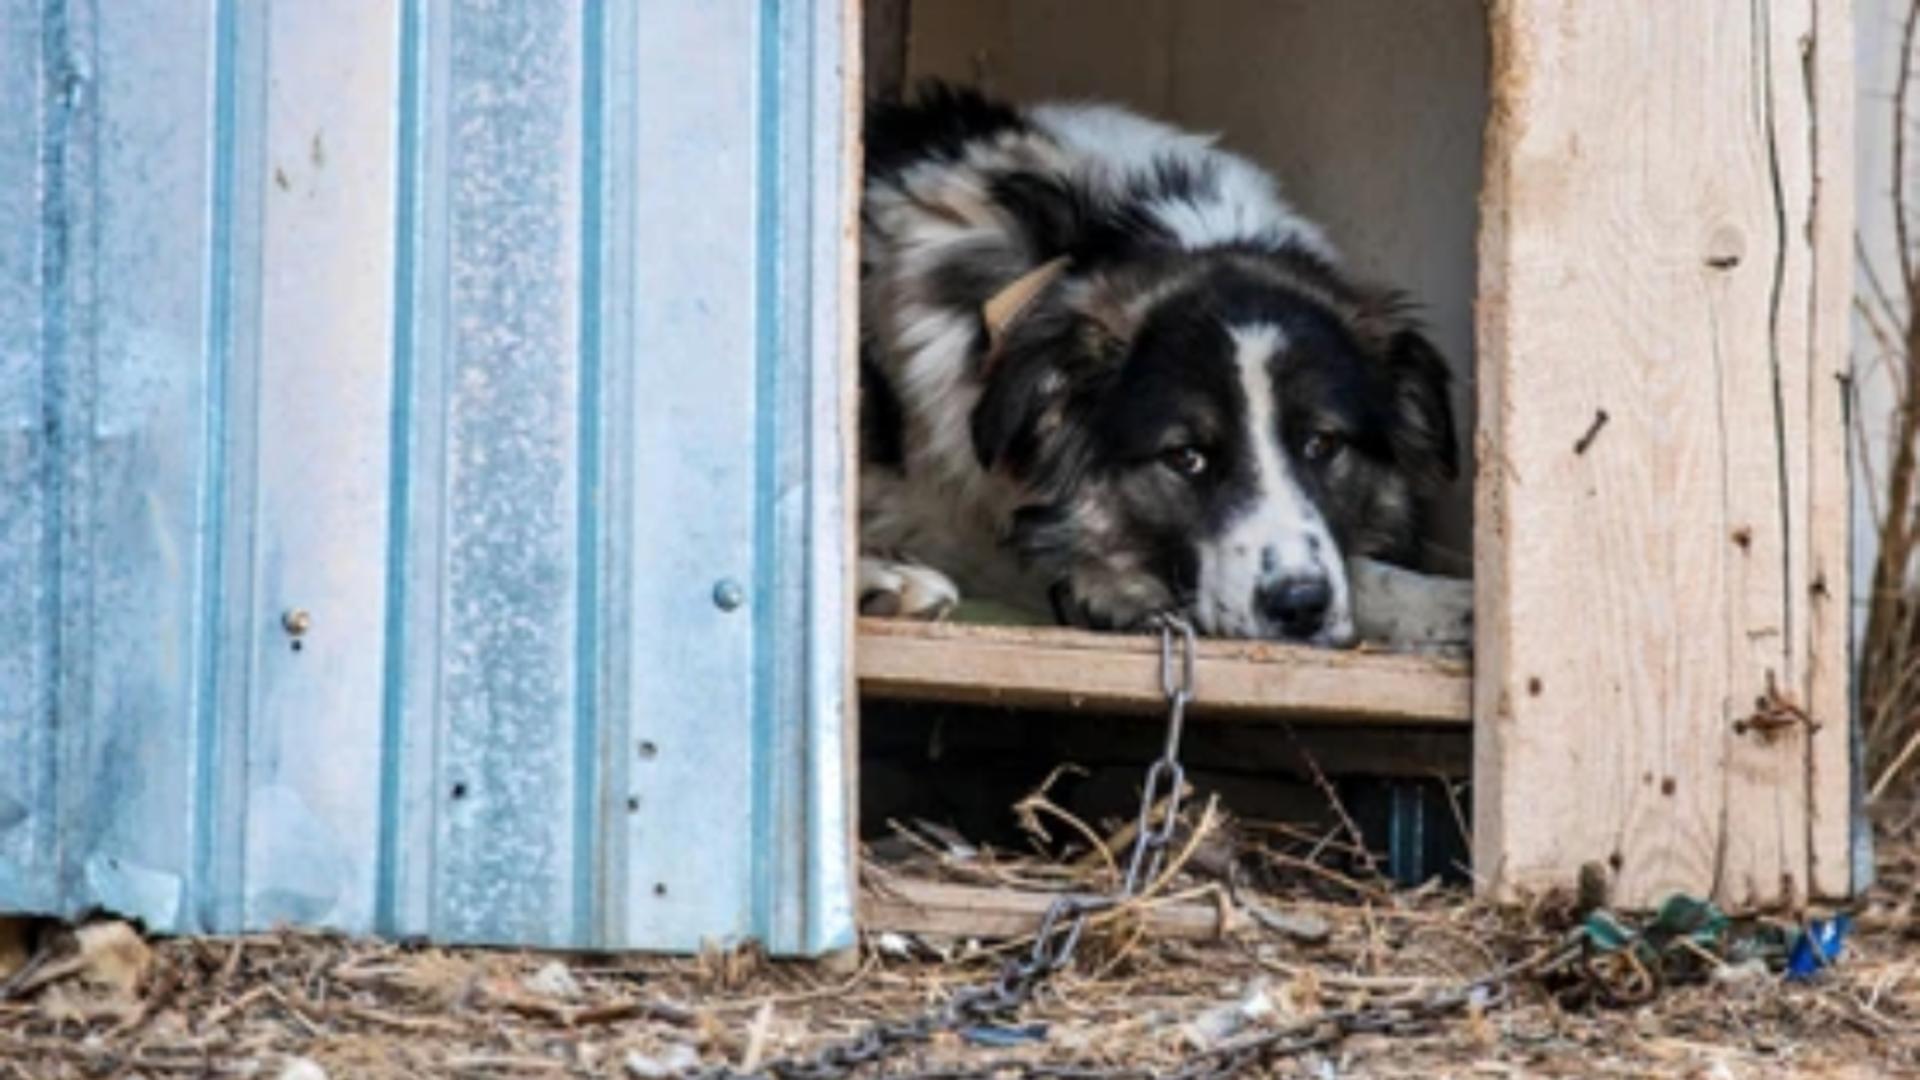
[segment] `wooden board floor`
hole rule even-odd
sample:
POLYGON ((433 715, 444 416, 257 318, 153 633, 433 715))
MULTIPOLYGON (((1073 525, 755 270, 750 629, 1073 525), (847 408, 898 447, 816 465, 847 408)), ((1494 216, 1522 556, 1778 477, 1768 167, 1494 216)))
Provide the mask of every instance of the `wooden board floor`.
MULTIPOLYGON (((859 620, 855 665, 862 694, 878 699, 1137 712, 1163 709, 1157 637, 1095 633, 1067 629, 927 623, 872 618, 859 620)), ((1331 650, 1262 642, 1208 640, 1199 644, 1193 714, 1250 721, 1306 718, 1376 724, 1470 725, 1471 718, 1471 671, 1464 661, 1410 655, 1331 650)))

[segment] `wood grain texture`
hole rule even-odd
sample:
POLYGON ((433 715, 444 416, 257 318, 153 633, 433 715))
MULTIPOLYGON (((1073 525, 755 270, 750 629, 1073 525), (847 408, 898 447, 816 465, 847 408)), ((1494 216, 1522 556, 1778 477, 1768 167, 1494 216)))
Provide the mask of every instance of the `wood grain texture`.
POLYGON ((1836 897, 1850 894, 1871 866, 1852 866, 1852 825, 1857 803, 1849 740, 1854 662, 1851 647, 1851 494, 1847 451, 1838 446, 1848 425, 1845 397, 1851 343, 1848 313, 1854 269, 1855 192, 1855 77, 1852 3, 1841 0, 1823 0, 1814 7, 1812 49, 1807 55, 1807 94, 1795 103, 1809 106, 1813 157, 1806 225, 1813 248, 1813 290, 1809 296, 1807 393, 1812 436, 1803 447, 1808 488, 1806 622, 1808 708, 1828 726, 1814 737, 1808 762, 1810 882, 1814 896, 1836 897))
MULTIPOLYGON (((841 0, 842 62, 849 71, 842 86, 842 218, 834 253, 838 261, 839 331, 838 466, 849 480, 842 510, 841 551, 846 571, 840 576, 837 602, 845 613, 857 610, 856 574, 859 552, 859 313, 858 309, 860 213, 864 184, 864 110, 870 75, 865 65, 867 48, 866 0, 841 0)), ((846 794, 847 880, 860 881, 861 712, 858 682, 853 663, 843 663, 840 674, 840 700, 844 718, 840 750, 846 794)), ((853 618, 846 618, 836 626, 842 657, 855 657, 857 644, 853 618)))
POLYGON ((1826 0, 1702 0, 1688 4, 1505 0, 1490 8, 1494 61, 1482 212, 1477 497, 1476 864, 1483 883, 1501 897, 1565 883, 1589 860, 1613 867, 1618 900, 1647 905, 1674 890, 1708 892, 1737 907, 1793 902, 1846 891, 1845 450, 1835 375, 1845 361, 1850 205, 1847 5, 1826 0), (1820 725, 1768 729, 1745 722, 1771 685, 1820 725))
MULTIPOLYGON (((901 620, 861 619, 855 652, 862 693, 879 698, 1035 707, 1155 711, 1163 709, 1158 638, 1053 629, 915 623, 901 620)), ((1198 652, 1194 713, 1251 720, 1308 718, 1373 723, 1464 725, 1469 722, 1470 678, 1464 663, 1414 656, 1335 651, 1259 642, 1202 641, 1198 652)))
MULTIPOLYGON (((861 897, 860 918, 864 930, 990 939, 1011 939, 1034 933, 1055 896, 1051 894, 907 879, 891 879, 882 887, 868 887, 861 897)), ((1212 939, 1223 935, 1223 908, 1196 900, 1148 905, 1142 912, 1146 931, 1153 936, 1186 939, 1212 939)))

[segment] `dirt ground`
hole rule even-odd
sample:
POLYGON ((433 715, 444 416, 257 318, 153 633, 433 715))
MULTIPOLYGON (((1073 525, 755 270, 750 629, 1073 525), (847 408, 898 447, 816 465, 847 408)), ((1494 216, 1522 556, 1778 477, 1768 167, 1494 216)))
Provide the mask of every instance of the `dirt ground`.
MULTIPOLYGON (((1196 857, 1169 876, 1168 902, 1213 896, 1227 929, 1210 940, 1164 940, 1144 933, 1141 919, 1120 916, 1090 931, 1076 963, 1042 990, 1018 1019, 935 1038, 876 1071, 897 1074, 938 1064, 948 1075, 1013 1062, 1171 1070, 1196 1050, 1287 1029, 1315 1046, 1264 1061, 1251 1075, 1316 1077, 1638 1076, 1719 1078, 1757 1076, 1886 1077, 1920 1073, 1920 803, 1879 810, 1879 884, 1852 912, 1853 930, 1837 963, 1806 981, 1787 981, 1760 961, 1706 954, 1679 984, 1608 989, 1573 967, 1545 970, 1537 958, 1558 948, 1581 915, 1571 898, 1548 898, 1526 910, 1493 910, 1449 889, 1388 890, 1328 860, 1329 841, 1292 855, 1252 829, 1236 831, 1230 890, 1196 857), (1428 1017, 1422 1007, 1464 981, 1519 966, 1505 991, 1428 1017), (1388 1008, 1390 1028, 1342 1034, 1323 1018, 1365 1006, 1388 1008), (1263 872, 1246 874, 1246 847, 1257 843, 1263 872)), ((992 974, 1013 944, 894 932, 870 933, 859 954, 824 963, 767 962, 749 949, 679 959, 416 947, 293 932, 228 939, 144 940, 120 923, 41 929, 38 941, 1 942, 0 1077, 142 1077, 665 1076, 704 1066, 750 1067, 860 1032, 870 1021, 910 1017, 992 974)), ((1061 863, 951 849, 920 835, 907 844, 921 865, 872 866, 866 887, 883 891, 903 873, 1019 885, 1059 874, 1061 863)))

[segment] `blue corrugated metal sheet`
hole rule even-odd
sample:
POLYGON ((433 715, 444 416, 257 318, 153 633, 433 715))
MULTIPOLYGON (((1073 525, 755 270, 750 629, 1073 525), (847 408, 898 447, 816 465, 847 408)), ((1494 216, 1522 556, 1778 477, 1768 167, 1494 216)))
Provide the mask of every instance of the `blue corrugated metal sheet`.
POLYGON ((286 921, 462 941, 680 949, 750 935, 786 952, 836 947, 852 936, 846 789, 841 255, 849 244, 841 6, 767 0, 275 0, 0 0, 0 769, 0 908, 69 913, 101 905, 174 931, 234 930, 286 921))

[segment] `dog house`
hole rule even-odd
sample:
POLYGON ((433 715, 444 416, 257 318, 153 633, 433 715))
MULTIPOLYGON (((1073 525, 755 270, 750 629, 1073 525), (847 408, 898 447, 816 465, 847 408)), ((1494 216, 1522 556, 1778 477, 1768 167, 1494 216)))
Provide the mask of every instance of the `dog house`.
POLYGON ((1511 899, 1603 865, 1625 903, 1688 888, 1743 906, 1844 897, 1852 887, 1844 380, 1851 273, 1851 38, 1846 4, 1130 0, 484 3, 416 1, 13 3, 0 31, 0 492, 0 911, 119 910, 166 931, 227 931, 290 922, 458 941, 667 949, 750 936, 781 952, 820 952, 853 940, 858 701, 973 701, 1127 714, 1158 701, 1155 645, 1121 635, 854 620, 850 592, 859 108, 863 85, 936 72, 1010 93, 1103 93, 1203 127, 1263 160, 1358 262, 1424 299, 1477 422, 1472 475, 1441 530, 1476 578, 1478 615, 1473 663, 1213 642, 1201 649, 1196 724, 1311 718, 1361 758, 1407 730, 1471 737, 1475 877, 1488 894, 1511 899))
MULTIPOLYGON (((1409 286, 1456 367, 1460 415, 1478 418, 1472 477, 1437 499, 1438 569, 1474 574, 1479 617, 1472 670, 1415 658, 1209 643, 1200 703, 1245 720, 1286 712, 1320 721, 1472 731, 1474 874, 1485 890, 1505 897, 1572 882, 1583 864, 1605 867, 1617 896, 1645 904, 1683 888, 1746 906, 1842 895, 1850 888, 1848 747, 1847 478, 1842 407, 1851 273, 1850 13, 1811 5, 1790 11, 1483 3, 1339 3, 869 0, 868 89, 883 94, 930 74, 1014 97, 1102 97, 1208 132, 1270 167, 1306 215, 1325 224, 1357 269, 1409 286)), ((858 662, 868 692, 955 700, 1154 707, 1159 701, 1153 649, 1053 631, 909 627, 864 623, 858 662)))

